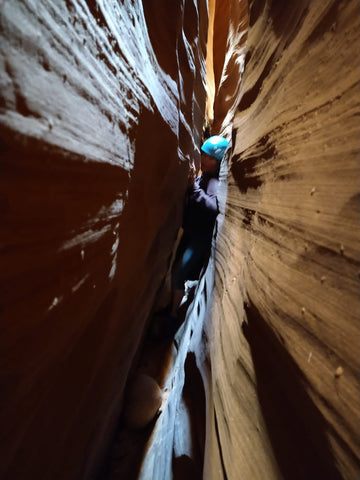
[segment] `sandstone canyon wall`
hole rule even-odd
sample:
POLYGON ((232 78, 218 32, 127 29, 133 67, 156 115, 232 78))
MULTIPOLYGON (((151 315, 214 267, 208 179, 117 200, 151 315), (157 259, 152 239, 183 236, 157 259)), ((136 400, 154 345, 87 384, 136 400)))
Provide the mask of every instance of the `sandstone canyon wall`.
MULTIPOLYGON (((180 219, 189 161, 198 160, 205 108, 205 62, 208 14, 204 0, 124 2, 109 1, 27 2, 1 2, 1 259, 2 479, 7 480, 73 480, 94 478, 119 417, 125 383, 140 347, 152 305, 165 275, 180 219)), ((214 107, 213 132, 232 136, 231 150, 221 168, 220 211, 212 254, 177 338, 178 350, 163 389, 167 394, 139 474, 142 480, 201 478, 208 480, 273 479, 301 480, 352 479, 359 477, 359 179, 359 112, 360 98, 359 1, 259 0, 248 2, 219 0, 209 2, 213 13, 214 107)))
POLYGON ((204 332, 207 336, 206 361, 201 361, 203 354, 198 355, 206 386, 208 427, 205 454, 204 479, 253 479, 354 479, 359 477, 359 351, 360 347, 359 322, 359 246, 360 172, 359 153, 360 131, 359 113, 360 99, 359 3, 355 1, 269 1, 259 2, 255 0, 249 4, 249 27, 245 70, 234 125, 233 155, 229 163, 227 199, 223 225, 217 240, 215 290, 212 307, 205 319, 204 332))
MULTIPOLYGON (((158 479, 221 479, 223 474, 220 456, 221 449, 230 447, 219 444, 212 428, 214 415, 211 391, 211 379, 209 375, 208 368, 212 361, 207 354, 209 346, 206 341, 206 332, 202 328, 210 319, 209 314, 214 288, 214 276, 215 268, 213 251, 206 269, 196 287, 195 297, 188 309, 185 321, 176 335, 177 353, 163 386, 165 394, 160 416, 147 446, 147 450, 139 476, 139 480, 158 479)), ((213 28, 209 33, 208 48, 213 47, 213 51, 207 51, 207 63, 214 66, 207 73, 210 78, 209 98, 213 100, 214 105, 208 100, 207 111, 210 116, 207 120, 211 128, 211 134, 223 134, 231 141, 232 122, 239 99, 241 78, 245 59, 248 24, 248 0, 239 0, 228 2, 216 0, 209 2, 210 23, 213 19, 213 28)), ((220 169, 220 186, 219 205, 221 213, 215 230, 219 232, 225 211, 229 155, 228 151, 220 169)), ((235 466, 239 460, 235 455, 232 460, 235 466)), ((213 341, 218 342, 217 333, 213 341)), ((244 477, 227 477, 235 479, 244 477)), ((226 257, 225 262, 231 261, 226 257)))
POLYGON ((128 2, 75 0, 67 1, 27 2, 13 0, 0 3, 1 32, 0 50, 1 68, 1 371, 2 377, 1 478, 8 480, 75 480, 92 477, 103 457, 119 416, 125 384, 157 292, 164 277, 181 219, 182 201, 190 160, 198 162, 205 107, 205 59, 208 15, 206 2, 201 0, 128 2))
POLYGON ((199 470, 205 480, 274 479, 305 480, 359 478, 359 394, 360 304, 359 291, 360 129, 359 118, 360 96, 359 3, 355 1, 256 1, 249 2, 249 24, 244 73, 239 94, 231 76, 234 64, 241 67, 244 35, 230 38, 236 31, 226 13, 230 4, 217 1, 215 6, 223 15, 214 15, 214 51, 215 95, 213 133, 233 131, 232 156, 221 171, 221 211, 215 248, 206 270, 199 283, 184 325, 178 334, 179 352, 167 385, 171 391, 155 429, 143 467, 141 478, 199 478, 199 470), (234 125, 226 116, 236 103, 234 125), (188 400, 190 382, 193 401, 188 400), (168 448, 170 440, 173 444, 173 453, 168 448))

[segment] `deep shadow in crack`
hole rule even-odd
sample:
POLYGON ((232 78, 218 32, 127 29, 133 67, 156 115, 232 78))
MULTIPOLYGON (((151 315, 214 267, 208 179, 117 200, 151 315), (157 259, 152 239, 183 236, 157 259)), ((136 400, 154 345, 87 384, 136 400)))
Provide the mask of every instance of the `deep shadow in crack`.
POLYGON ((244 334, 250 346, 256 375, 258 396, 269 437, 276 460, 285 480, 341 480, 341 476, 336 467, 331 448, 326 433, 328 425, 318 409, 314 404, 306 390, 306 379, 281 342, 270 328, 254 305, 249 302, 245 308, 247 320, 242 326, 244 334))
POLYGON ((173 457, 172 467, 174 480, 198 480, 202 479, 203 464, 205 443, 205 426, 206 422, 205 415, 205 407, 206 401, 202 378, 196 363, 195 353, 189 352, 184 365, 185 371, 185 382, 182 394, 186 409, 189 416, 191 437, 191 456, 183 455, 177 457, 173 457))
POLYGON ((102 466, 96 480, 119 480, 123 479, 130 480, 136 480, 139 475, 145 446, 151 435, 158 417, 158 414, 147 426, 139 430, 131 430, 125 427, 122 420, 120 423, 116 435, 116 441, 113 445, 112 449, 108 453, 106 461, 102 466))
POLYGON ((240 155, 235 155, 232 160, 231 171, 239 189, 241 193, 246 193, 249 188, 257 189, 262 185, 262 181, 259 177, 255 175, 255 171, 258 160, 257 158, 251 158, 241 161, 240 160, 240 155))
POLYGON ((183 398, 188 410, 190 413, 192 440, 192 456, 202 472, 205 444, 205 433, 206 417, 205 419, 206 401, 205 392, 201 375, 196 363, 195 353, 189 352, 185 362, 185 383, 183 389, 183 398))
POLYGON ((173 472, 173 480, 202 480, 202 472, 192 458, 186 455, 181 455, 181 456, 173 458, 172 466, 173 472))

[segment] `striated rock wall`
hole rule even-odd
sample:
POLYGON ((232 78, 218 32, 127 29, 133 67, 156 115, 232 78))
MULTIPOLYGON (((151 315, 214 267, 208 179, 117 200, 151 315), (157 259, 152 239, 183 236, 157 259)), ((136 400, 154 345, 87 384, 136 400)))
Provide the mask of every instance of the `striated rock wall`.
POLYGON ((200 0, 128 2, 74 0, 70 1, 26 2, 13 0, 0 3, 1 37, 0 45, 1 79, 0 123, 1 127, 1 371, 2 379, 1 478, 15 480, 63 480, 91 478, 107 447, 119 415, 125 383, 157 292, 165 273, 181 217, 183 195, 190 160, 198 162, 205 107, 205 58, 208 15, 206 2, 200 0))
MULTIPOLYGON (((198 162, 205 107, 205 57, 208 17, 207 2, 200 0, 125 2, 108 1, 24 2, 13 0, 1 2, 1 106, 1 370, 2 380, 1 477, 10 480, 73 480, 93 478, 112 436, 121 409, 124 387, 142 339, 154 300, 164 278, 180 219, 189 161, 198 162)), ((220 214, 213 253, 177 339, 178 349, 166 382, 166 399, 140 472, 140 478, 194 478, 215 479, 355 479, 359 474, 359 216, 359 108, 360 100, 359 1, 253 0, 247 7, 247 1, 212 1, 214 96, 212 132, 232 136, 232 153, 221 166, 220 214)))
MULTIPOLYGON (((198 286, 184 324, 177 336, 178 354, 166 384, 168 397, 149 443, 140 478, 199 478, 201 469, 203 479, 351 479, 359 477, 359 242, 359 88, 359 14, 357 2, 268 1, 249 4, 249 27, 244 77, 240 89, 223 65, 240 65, 246 33, 240 31, 235 44, 230 41, 229 17, 218 15, 214 17, 214 32, 224 33, 213 40, 216 87, 213 133, 232 130, 227 112, 235 112, 232 158, 221 169, 221 214, 218 218, 216 247, 198 286), (235 57, 227 56, 229 44, 235 57)), ((241 12, 241 6, 234 2, 230 8, 241 12)), ((217 2, 214 6, 224 9, 223 3, 217 2)), ((244 16, 240 23, 248 25, 244 16)))
MULTIPOLYGON (((198 478, 215 479, 221 478, 221 470, 213 469, 207 456, 215 463, 219 457, 219 447, 212 435, 211 424, 213 413, 210 380, 207 369, 210 359, 206 357, 208 347, 204 342, 202 327, 207 318, 214 288, 214 259, 212 255, 205 271, 197 285, 194 300, 190 303, 185 319, 176 336, 176 354, 165 380, 161 379, 165 393, 160 415, 147 445, 147 450, 142 463, 138 479, 143 480, 198 478), (209 444, 213 444, 213 450, 209 453, 209 444)), ((231 124, 239 98, 241 77, 245 56, 245 43, 247 31, 247 0, 227 2, 213 0, 209 2, 210 30, 208 34, 207 68, 208 82, 208 94, 207 113, 212 135, 220 133, 231 139, 231 124)), ((220 167, 221 193, 219 200, 221 212, 225 210, 227 179, 227 164, 225 160, 220 167)), ((220 214, 216 231, 220 227, 224 215, 220 214)), ((193 289, 188 286, 189 292, 193 289)))
MULTIPOLYGON (((215 290, 212 306, 199 317, 204 318, 205 352, 200 341, 197 354, 206 387, 207 419, 204 478, 253 479, 353 479, 359 477, 359 312, 359 224, 360 192, 359 148, 360 136, 359 112, 360 98, 359 3, 355 1, 251 1, 249 8, 249 28, 245 69, 234 125, 233 155, 229 163, 228 190, 224 220, 217 240, 215 290)), ((212 273, 209 269, 204 281, 210 283, 212 273)))
POLYGON ((208 124, 212 134, 222 134, 229 138, 231 136, 233 119, 239 100, 241 79, 244 67, 248 26, 248 0, 238 0, 226 2, 209 0, 209 23, 207 45, 206 71, 207 79, 207 104, 206 111, 208 124))
POLYGON ((213 49, 214 100, 213 111, 212 133, 215 134, 221 133, 230 139, 232 132, 232 124, 239 100, 241 81, 244 68, 246 48, 246 43, 248 31, 248 0, 241 0, 226 2, 220 0, 216 0, 214 8, 213 49))

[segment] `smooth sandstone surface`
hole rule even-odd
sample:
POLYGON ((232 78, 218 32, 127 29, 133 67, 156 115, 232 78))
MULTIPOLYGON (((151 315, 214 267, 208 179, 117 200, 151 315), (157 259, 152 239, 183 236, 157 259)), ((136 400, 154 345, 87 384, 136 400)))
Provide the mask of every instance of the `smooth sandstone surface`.
POLYGON ((146 427, 155 417, 162 403, 162 391, 156 381, 149 375, 141 373, 134 376, 128 386, 123 409, 123 415, 128 428, 137 430, 146 427))
POLYGON ((74 480, 92 478, 107 451, 120 414, 125 384, 137 351, 141 343, 155 296, 163 280, 180 223, 189 162, 199 162, 199 147, 205 111, 205 59, 208 16, 206 2, 189 0, 177 2, 159 1, 133 2, 72 0, 68 1, 25 2, 12 0, 0 4, 1 126, 1 398, 1 478, 9 480, 74 480))
MULTIPOLYGON (((244 72, 233 127, 232 155, 221 171, 221 207, 215 248, 206 271, 200 282, 183 329, 179 334, 179 355, 169 383, 174 386, 163 414, 158 420, 140 478, 181 478, 175 467, 181 465, 188 478, 198 478, 196 473, 201 467, 204 479, 349 479, 359 478, 359 382, 360 324, 359 272, 360 168, 359 160, 360 128, 359 117, 360 95, 359 2, 269 1, 255 2, 249 4, 249 25, 244 72), (193 398, 197 398, 207 417, 196 424, 197 409, 186 400, 186 389, 180 394, 187 377, 193 378, 193 398), (187 366, 192 351, 195 356, 190 376, 187 366), (173 457, 164 448, 174 438, 173 457), (180 422, 190 431, 181 435, 180 422)), ((214 31, 225 32, 225 38, 214 39, 214 57, 227 58, 229 66, 235 62, 227 54, 228 17, 215 17, 214 31)), ((219 75, 214 111, 223 112, 222 99, 237 98, 235 89, 225 90, 230 79, 219 75)), ((223 115, 214 115, 214 124, 230 129, 223 115)), ((241 35, 231 51, 240 53, 243 39, 241 35)))
MULTIPOLYGON (((189 162, 198 162, 205 110, 205 63, 208 17, 207 2, 201 0, 125 2, 108 1, 26 2, 11 0, 0 4, 1 239, 1 371, 2 379, 1 478, 8 480, 93 480, 106 454, 120 415, 127 381, 136 363, 152 308, 165 276, 180 221, 189 162)), ((233 141, 221 168, 220 209, 213 252, 176 340, 170 371, 163 377, 163 403, 138 474, 140 479, 275 480, 356 479, 359 475, 359 406, 360 300, 359 296, 360 74, 360 15, 358 0, 230 1, 209 1, 213 22, 213 134, 224 133, 233 141)))
POLYGON ((360 299, 359 295, 360 213, 359 113, 360 101, 359 3, 328 1, 262 2, 252 1, 250 5, 247 51, 240 101, 235 115, 233 153, 230 161, 225 216, 217 243, 215 257, 215 290, 210 319, 206 318, 208 381, 211 387, 207 392, 208 422, 213 424, 207 432, 204 478, 299 479, 340 478, 353 479, 359 477, 359 407, 360 299))

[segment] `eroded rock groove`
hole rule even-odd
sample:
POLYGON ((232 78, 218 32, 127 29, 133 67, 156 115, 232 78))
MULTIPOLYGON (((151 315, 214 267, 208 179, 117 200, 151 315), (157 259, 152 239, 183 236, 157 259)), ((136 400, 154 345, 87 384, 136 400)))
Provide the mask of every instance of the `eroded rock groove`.
POLYGON ((153 480, 176 478, 287 480, 352 479, 359 477, 359 313, 359 209, 360 12, 358 0, 249 0, 147 0, 142 2, 90 1, 80 0, 36 2, 2 1, 0 8, 1 244, 1 371, 2 379, 1 478, 8 480, 90 480, 99 477, 153 480), (211 257, 197 285, 192 288, 183 322, 173 342, 157 346, 146 339, 152 312, 161 302, 173 248, 180 225, 189 164, 199 165, 199 149, 205 126, 209 133, 225 135, 232 143, 220 172, 219 214, 211 257), (126 429, 123 408, 135 372, 144 376, 139 387, 152 392, 151 408, 162 398, 161 411, 143 431, 126 429), (115 436, 116 460, 109 471, 106 459, 115 436))

